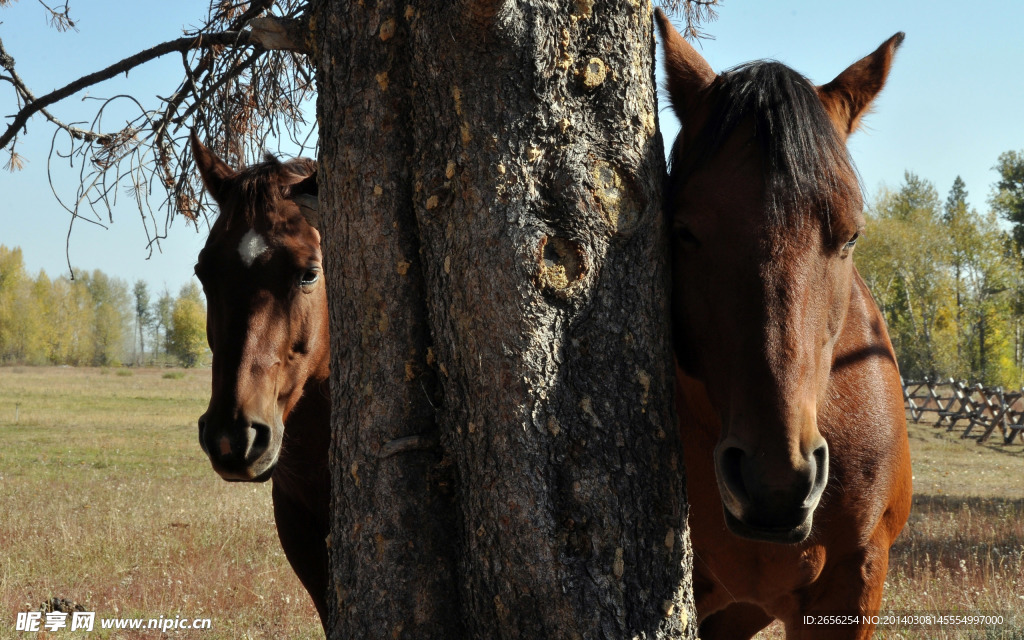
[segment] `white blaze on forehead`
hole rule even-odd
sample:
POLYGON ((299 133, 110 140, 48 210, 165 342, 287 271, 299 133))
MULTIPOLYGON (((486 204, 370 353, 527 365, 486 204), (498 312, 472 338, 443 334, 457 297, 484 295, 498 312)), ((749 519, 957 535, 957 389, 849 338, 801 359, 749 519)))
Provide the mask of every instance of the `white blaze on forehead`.
POLYGON ((238 248, 241 259, 246 266, 250 267, 255 260, 269 249, 268 245, 264 237, 254 230, 249 230, 243 237, 238 248))

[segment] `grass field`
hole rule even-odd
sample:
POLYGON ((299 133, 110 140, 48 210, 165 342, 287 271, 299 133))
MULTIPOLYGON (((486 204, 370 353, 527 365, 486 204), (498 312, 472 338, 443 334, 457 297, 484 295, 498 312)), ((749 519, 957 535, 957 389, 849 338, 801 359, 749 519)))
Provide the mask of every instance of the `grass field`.
MULTIPOLYGON (((39 608, 43 602, 56 597, 79 603, 99 617, 211 618, 212 630, 173 632, 167 637, 215 639, 323 638, 314 608, 281 553, 273 522, 269 484, 252 485, 222 482, 211 469, 197 443, 195 421, 206 406, 209 370, 25 368, 0 368, 0 638, 44 636, 13 632, 16 612, 39 608)), ((910 424, 915 491, 912 517, 893 551, 884 609, 909 612, 997 612, 1024 620, 1024 445, 977 444, 929 426, 910 424)), ((1006 625, 995 632, 881 629, 877 638, 1024 638, 1024 632, 1006 625)), ((62 630, 48 637, 153 638, 161 634, 95 631, 86 635, 62 630)), ((783 637, 776 626, 759 635, 763 638, 783 637)))
POLYGON ((959 638, 1024 638, 1024 445, 1002 446, 998 435, 985 444, 957 437, 963 428, 948 433, 944 427, 909 423, 915 494, 910 520, 893 549, 884 608, 896 611, 929 611, 955 613, 994 612, 1014 617, 1016 622, 990 631, 957 632, 934 629, 918 636, 891 631, 886 637, 959 638))
MULTIPOLYGON (((14 633, 16 612, 39 608, 42 602, 56 597, 79 603, 98 617, 211 618, 212 629, 171 632, 171 638, 240 639, 323 638, 313 605, 283 557, 273 521, 269 483, 256 485, 224 482, 214 473, 198 445, 196 420, 205 408, 209 390, 209 370, 26 368, 0 368, 0 638, 42 636, 14 633)), ((63 629, 48 636, 103 638, 161 637, 159 632, 96 631, 85 635, 63 629)))

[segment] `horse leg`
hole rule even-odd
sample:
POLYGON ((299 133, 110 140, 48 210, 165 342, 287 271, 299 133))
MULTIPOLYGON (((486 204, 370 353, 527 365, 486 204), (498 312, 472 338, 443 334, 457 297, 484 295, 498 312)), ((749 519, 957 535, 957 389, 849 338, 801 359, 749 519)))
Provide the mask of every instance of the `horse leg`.
POLYGON ((875 615, 881 607, 884 583, 888 567, 888 545, 876 545, 843 560, 831 568, 827 567, 812 587, 804 593, 802 610, 785 621, 787 639, 814 640, 865 640, 872 637, 875 625, 863 618, 875 615), (828 624, 843 616, 857 620, 854 624, 828 624))
POLYGON ((698 634, 701 640, 714 640, 718 639, 729 640, 743 640, 751 638, 759 631, 771 623, 774 619, 767 614, 758 606, 750 603, 736 602, 727 607, 707 617, 700 625, 698 634))
POLYGON ((326 625, 328 617, 326 597, 327 589, 327 572, 328 562, 326 540, 327 534, 309 511, 278 489, 276 482, 272 492, 275 520, 280 541, 286 557, 300 581, 311 597, 319 615, 322 625, 326 625))

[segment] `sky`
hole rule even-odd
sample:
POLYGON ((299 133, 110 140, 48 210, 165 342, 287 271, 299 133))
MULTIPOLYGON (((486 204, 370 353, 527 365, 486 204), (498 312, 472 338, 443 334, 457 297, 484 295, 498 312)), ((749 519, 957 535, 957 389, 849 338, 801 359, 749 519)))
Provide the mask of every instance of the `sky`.
MULTIPOLYGON (((966 181, 969 204, 983 212, 996 174, 992 169, 1000 152, 1024 149, 1024 36, 1024 1, 996 0, 982 4, 948 0, 860 0, 854 3, 823 2, 819 0, 724 0, 717 20, 703 27, 714 38, 699 42, 698 49, 717 72, 760 57, 780 60, 821 85, 898 31, 906 31, 906 39, 897 56, 886 87, 849 145, 869 199, 885 185, 898 187, 907 169, 932 182, 943 199, 958 174, 966 181)), ((54 199, 46 174, 53 126, 36 116, 16 149, 29 161, 21 172, 0 172, 0 244, 21 247, 30 274, 43 269, 52 277, 67 274, 65 249, 76 269, 98 269, 127 281, 147 280, 152 290, 177 292, 191 277, 193 264, 208 231, 204 223, 197 229, 180 217, 173 222, 168 239, 150 256, 138 210, 123 196, 105 230, 79 221, 68 239, 69 216, 54 199)), ((17 63, 16 69, 37 96, 155 44, 181 36, 182 27, 200 22, 206 11, 206 0, 134 0, 131 12, 112 0, 71 0, 71 14, 79 30, 59 34, 47 25, 44 9, 32 0, 22 0, 0 10, 0 38, 17 63)), ((181 79, 181 57, 171 55, 83 93, 91 98, 131 93, 141 98, 169 94, 181 79)), ((51 109, 66 123, 86 119, 81 93, 51 109)), ((61 165, 53 167, 55 190, 69 198, 74 192, 78 174, 61 165)), ((679 128, 662 91, 660 109, 662 130, 668 146, 679 128)), ((0 112, 7 116, 15 111, 13 92, 0 81, 0 112)))

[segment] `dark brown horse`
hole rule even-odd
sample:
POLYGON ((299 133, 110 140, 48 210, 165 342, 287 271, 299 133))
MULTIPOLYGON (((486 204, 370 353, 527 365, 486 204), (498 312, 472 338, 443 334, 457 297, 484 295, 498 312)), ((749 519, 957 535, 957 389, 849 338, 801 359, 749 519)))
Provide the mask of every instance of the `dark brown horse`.
POLYGON ((192 151, 207 189, 221 209, 194 269, 207 297, 207 333, 213 356, 212 392, 208 410, 199 420, 199 441, 218 474, 228 481, 273 481, 274 514, 281 543, 289 562, 313 599, 322 622, 326 623, 327 549, 329 493, 328 456, 330 414, 328 313, 316 216, 316 165, 308 159, 282 163, 273 158, 236 172, 202 145, 193 133, 192 151))
POLYGON ((673 327, 679 371, 677 405, 685 450, 695 563, 694 585, 702 638, 748 638, 777 618, 784 622, 788 638, 864 638, 874 629, 858 617, 878 612, 891 546, 908 518, 911 495, 909 451, 898 368, 881 315, 854 266, 852 253, 863 223, 860 187, 846 149, 846 139, 883 85, 902 33, 820 88, 778 62, 757 62, 717 75, 659 11, 670 98, 684 126, 673 150, 665 204, 673 232, 673 327))

